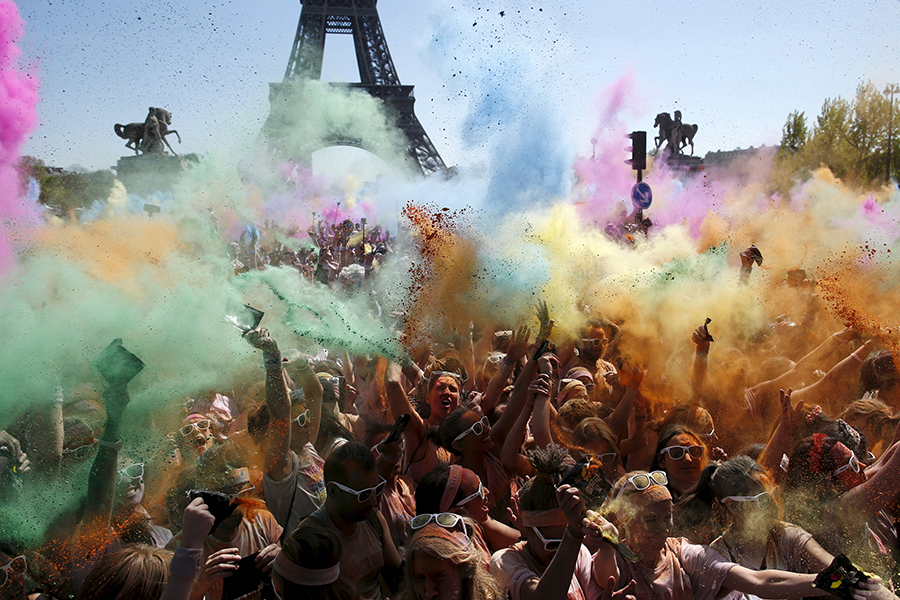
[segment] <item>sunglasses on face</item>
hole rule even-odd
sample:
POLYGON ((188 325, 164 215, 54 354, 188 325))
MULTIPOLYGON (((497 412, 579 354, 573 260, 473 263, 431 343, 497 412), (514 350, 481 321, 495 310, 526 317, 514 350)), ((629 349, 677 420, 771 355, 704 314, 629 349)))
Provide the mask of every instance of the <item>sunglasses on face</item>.
POLYGON ((459 381, 463 382, 467 381, 467 378, 463 378, 459 373, 443 371, 433 371, 430 376, 429 380, 431 384, 438 378, 442 376, 448 376, 459 382, 459 381))
POLYGON ((183 426, 180 431, 182 436, 186 437, 190 435, 195 431, 207 431, 211 425, 211 421, 208 419, 205 419, 192 423, 183 426))
POLYGON ((471 432, 478 436, 482 435, 486 427, 489 427, 489 422, 487 417, 481 417, 483 418, 473 424, 473 425, 457 436, 453 441, 455 442, 460 440, 471 432))
POLYGON ((25 555, 20 555, 11 560, 11 561, 2 567, 0 567, 0 586, 5 585, 8 581, 10 572, 14 575, 23 575, 27 570, 27 563, 25 555))
POLYGON ((496 354, 492 355, 488 355, 486 359, 489 363, 493 364, 497 364, 506 357, 506 354, 496 354))
POLYGON ((310 422, 311 418, 309 409, 306 409, 304 412, 300 413, 297 417, 292 419, 291 422, 296 424, 300 427, 304 427, 310 422))
POLYGON ((456 507, 464 507, 468 503, 475 499, 475 498, 480 497, 483 501, 487 498, 487 494, 486 490, 480 480, 479 483, 478 488, 475 493, 463 499, 455 504, 456 507))
POLYGON ((660 451, 660 454, 668 454, 672 460, 683 460, 688 452, 692 458, 702 458, 704 451, 704 447, 699 445, 693 445, 689 446, 669 446, 660 451))
POLYGON ((627 489, 629 485, 633 485, 637 491, 643 491, 654 485, 664 486, 668 484, 667 474, 662 471, 654 471, 647 474, 639 474, 632 476, 627 479, 626 483, 621 489, 617 497, 621 497, 627 489))
POLYGON ((537 527, 530 528, 535 532, 543 544, 545 551, 551 552, 556 551, 559 547, 561 543, 562 539, 545 539, 540 531, 537 527))
POLYGON ((144 463, 135 463, 118 471, 117 484, 121 484, 126 476, 131 481, 142 478, 144 474, 144 463))
POLYGON ((715 433, 715 428, 714 428, 708 433, 700 434, 700 438, 701 437, 707 440, 711 440, 718 439, 715 433))
POLYGON ((722 501, 729 500, 737 502, 751 502, 755 501, 759 509, 765 509, 770 505, 771 497, 768 492, 763 492, 754 496, 730 496, 722 498, 722 501))
POLYGON ((854 452, 852 450, 850 459, 847 464, 840 467, 836 469, 833 473, 835 476, 852 469, 854 473, 860 473, 860 464, 854 452))
POLYGON ((381 479, 380 483, 373 487, 360 490, 355 490, 345 486, 336 482, 330 482, 339 489, 347 493, 355 495, 359 503, 366 503, 374 496, 379 498, 382 494, 386 485, 386 480, 383 478, 379 478, 381 479))
POLYGON ((602 346, 604 340, 597 338, 584 338, 580 341, 582 341, 582 347, 592 347, 597 348, 602 346))
POLYGON ((596 454, 589 455, 598 461, 603 464, 607 465, 613 463, 618 455, 618 452, 608 452, 610 453, 596 454))

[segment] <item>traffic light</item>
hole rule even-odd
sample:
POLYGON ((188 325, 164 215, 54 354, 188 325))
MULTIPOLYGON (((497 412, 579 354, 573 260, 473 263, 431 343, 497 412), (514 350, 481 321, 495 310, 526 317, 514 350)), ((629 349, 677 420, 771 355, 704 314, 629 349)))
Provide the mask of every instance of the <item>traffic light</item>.
POLYGON ((634 170, 642 171, 646 169, 646 145, 647 135, 646 131, 633 131, 626 136, 632 140, 632 156, 630 160, 624 161, 631 165, 634 170))

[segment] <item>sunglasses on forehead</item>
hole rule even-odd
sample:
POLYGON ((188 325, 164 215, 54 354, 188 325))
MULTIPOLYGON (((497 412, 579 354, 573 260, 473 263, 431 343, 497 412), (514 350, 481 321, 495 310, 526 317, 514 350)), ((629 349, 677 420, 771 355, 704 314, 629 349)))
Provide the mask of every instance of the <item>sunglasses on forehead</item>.
POLYGON ((452 513, 445 513, 427 514, 418 514, 410 520, 410 528, 414 531, 421 529, 430 523, 434 523, 446 529, 459 529, 468 541, 469 537, 465 523, 460 515, 452 513))
POLYGON ((654 485, 665 486, 669 483, 665 471, 654 471, 646 474, 639 474, 629 477, 626 482, 620 490, 617 497, 622 497, 630 485, 637 491, 642 491, 647 489, 654 485))

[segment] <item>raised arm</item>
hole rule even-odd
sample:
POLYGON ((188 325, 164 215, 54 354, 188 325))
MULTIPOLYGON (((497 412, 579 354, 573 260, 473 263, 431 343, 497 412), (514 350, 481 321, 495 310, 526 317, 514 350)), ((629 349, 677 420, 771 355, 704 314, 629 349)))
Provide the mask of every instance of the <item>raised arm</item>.
MULTIPOLYGON (((88 496, 90 500, 86 505, 83 522, 87 525, 87 531, 105 531, 111 517, 115 494, 118 457, 121 444, 119 437, 124 414, 130 399, 127 389, 127 382, 111 381, 102 394, 107 417, 103 433, 99 441, 99 448, 91 467, 88 482, 88 496)), ((82 538, 92 537, 88 535, 82 538)))
POLYGON ((759 460, 759 464, 766 468, 772 473, 776 473, 783 455, 787 452, 790 441, 795 429, 800 422, 804 405, 803 399, 793 405, 791 400, 792 390, 788 388, 786 392, 782 389, 780 393, 780 398, 782 411, 779 423, 769 440, 759 460))
POLYGON ((527 424, 539 397, 542 397, 546 409, 546 403, 549 397, 550 375, 540 374, 528 387, 525 406, 518 416, 503 443, 501 451, 501 461, 504 467, 511 472, 525 476, 534 475, 534 470, 526 458, 519 452, 519 448, 524 440, 527 424))
POLYGON ((282 367, 282 358, 276 342, 271 339, 267 330, 263 328, 248 331, 244 336, 250 344, 263 351, 266 374, 266 404, 270 418, 265 459, 265 473, 274 481, 283 481, 292 471, 291 449, 291 408, 288 389, 282 367))
MULTIPOLYGON (((814 403, 822 399, 843 397, 850 390, 854 376, 858 376, 863 362, 874 346, 875 340, 871 340, 842 360, 830 370, 822 379, 811 385, 794 392, 793 396, 794 400, 803 400, 808 403, 814 403)), ((843 406, 830 408, 832 412, 840 412, 843 406)))
POLYGON ((645 374, 637 366, 630 369, 623 368, 619 374, 619 383, 625 386, 625 393, 608 420, 609 427, 619 439, 623 440, 627 438, 627 423, 632 414, 634 407, 634 402, 641 382, 645 374))
POLYGON ((405 438, 407 446, 407 455, 411 460, 417 453, 419 448, 423 441, 427 427, 425 422, 410 403, 402 385, 402 370, 400 365, 391 361, 386 367, 384 384, 388 402, 393 416, 398 417, 402 414, 409 414, 411 419, 405 431, 405 438))
POLYGON ((498 369, 493 375, 483 396, 480 404, 483 414, 491 416, 506 385, 516 365, 525 354, 527 350, 530 333, 526 328, 520 328, 518 332, 514 332, 510 340, 506 356, 502 360, 498 369))

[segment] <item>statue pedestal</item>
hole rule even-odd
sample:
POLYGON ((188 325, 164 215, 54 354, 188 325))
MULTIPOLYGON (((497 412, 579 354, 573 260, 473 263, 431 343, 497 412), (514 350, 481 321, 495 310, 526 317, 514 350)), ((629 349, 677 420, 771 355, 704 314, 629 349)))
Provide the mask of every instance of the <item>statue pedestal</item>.
POLYGON ((143 196, 159 191, 170 192, 182 175, 184 166, 180 157, 166 154, 144 154, 140 155, 121 157, 114 168, 117 174, 117 178, 124 184, 128 192, 143 196))
POLYGON ((670 168, 682 170, 697 171, 703 167, 703 158, 681 154, 674 154, 667 157, 666 161, 670 168))

